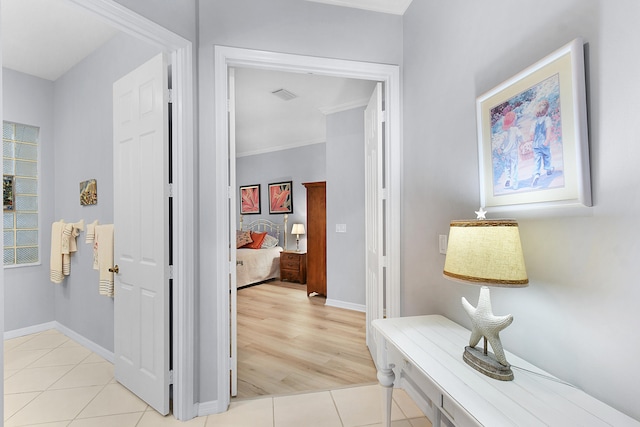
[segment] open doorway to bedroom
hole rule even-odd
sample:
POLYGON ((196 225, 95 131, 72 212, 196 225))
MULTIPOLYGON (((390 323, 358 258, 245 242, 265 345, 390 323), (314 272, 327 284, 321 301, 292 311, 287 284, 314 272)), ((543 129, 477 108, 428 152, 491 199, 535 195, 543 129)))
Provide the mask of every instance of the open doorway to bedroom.
POLYGON ((239 192, 237 211, 243 222, 236 221, 237 227, 246 229, 257 220, 282 224, 285 217, 270 204, 270 189, 274 183, 288 182, 287 236, 281 236, 280 244, 286 252, 282 262, 303 263, 297 267, 301 275, 284 276, 291 280, 281 281, 278 259, 266 260, 266 271, 260 271, 252 258, 268 250, 239 249, 237 253, 237 396, 241 398, 290 393, 376 382, 375 366, 366 344, 365 288, 364 111, 376 81, 241 67, 230 69, 235 81, 235 168, 236 188, 252 188, 252 206, 246 206, 239 192), (314 251, 307 252, 309 232, 308 221, 307 190, 303 183, 326 182, 326 216, 327 232, 322 244, 326 249, 326 294, 318 294, 306 285, 306 263, 316 262, 314 251), (292 231, 294 224, 302 224, 306 230, 297 243, 292 231))
POLYGON ((218 333, 222 339, 218 341, 219 361, 219 396, 229 395, 231 377, 224 374, 229 369, 234 372, 234 357, 225 357, 230 348, 235 349, 236 344, 231 342, 235 332, 235 310, 229 310, 229 302, 236 288, 225 285, 235 273, 235 250, 229 251, 236 234, 237 187, 235 170, 228 170, 235 168, 235 126, 228 126, 236 117, 229 113, 229 105, 233 111, 234 101, 229 99, 230 69, 241 67, 264 69, 375 81, 380 82, 384 85, 383 95, 387 106, 386 117, 379 146, 380 160, 374 164, 380 179, 377 191, 380 195, 379 205, 366 207, 364 212, 375 211, 375 221, 365 224, 365 240, 373 236, 383 245, 381 250, 374 254, 379 271, 366 275, 367 287, 365 309, 375 308, 375 317, 368 315, 365 324, 367 344, 372 355, 377 355, 375 348, 376 341, 369 324, 371 320, 381 317, 384 309, 387 317, 399 316, 399 231, 400 159, 399 70, 396 66, 281 54, 215 46, 215 57, 216 152, 219 160, 216 164, 217 182, 217 195, 229 198, 229 205, 219 211, 217 226, 221 236, 228 232, 229 242, 219 241, 217 247, 220 254, 227 254, 232 263, 224 262, 227 258, 223 255, 219 257, 218 293, 219 313, 229 313, 228 322, 221 323, 218 333), (372 277, 376 277, 374 292, 368 287, 372 277), (373 300, 369 299, 372 292, 377 297, 373 300))

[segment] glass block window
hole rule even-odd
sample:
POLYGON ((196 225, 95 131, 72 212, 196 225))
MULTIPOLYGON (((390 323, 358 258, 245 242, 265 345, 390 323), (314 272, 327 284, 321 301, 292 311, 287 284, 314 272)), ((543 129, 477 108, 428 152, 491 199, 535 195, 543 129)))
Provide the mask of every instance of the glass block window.
POLYGON ((7 122, 3 122, 3 237, 4 247, 3 258, 5 266, 34 264, 39 262, 38 179, 38 144, 39 128, 31 126, 7 122))

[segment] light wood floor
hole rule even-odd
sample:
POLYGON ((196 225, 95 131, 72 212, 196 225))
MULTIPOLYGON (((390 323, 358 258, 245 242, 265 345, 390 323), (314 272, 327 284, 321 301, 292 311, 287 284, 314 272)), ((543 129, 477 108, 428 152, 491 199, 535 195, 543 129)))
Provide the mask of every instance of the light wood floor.
POLYGON ((305 285, 273 281, 267 283, 238 290, 238 398, 286 394, 314 390, 322 390, 350 385, 376 382, 376 371, 365 342, 365 313, 325 306, 325 298, 317 296, 307 297, 305 285))

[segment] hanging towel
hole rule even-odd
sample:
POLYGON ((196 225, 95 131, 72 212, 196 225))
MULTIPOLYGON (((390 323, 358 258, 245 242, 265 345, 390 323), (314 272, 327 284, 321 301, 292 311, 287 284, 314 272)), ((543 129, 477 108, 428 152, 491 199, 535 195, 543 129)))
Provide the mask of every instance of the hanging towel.
POLYGON ((99 273, 99 294, 106 296, 114 296, 114 274, 108 270, 113 267, 114 257, 113 232, 113 224, 108 224, 106 225, 97 225, 95 228, 95 245, 97 246, 99 273))
POLYGON ((92 266, 94 270, 99 270, 98 259, 98 246, 94 236, 96 236, 95 229, 98 225, 98 220, 96 220, 92 223, 87 225, 87 227, 85 239, 85 243, 92 245, 93 255, 93 261, 92 266))
POLYGON ((50 280, 54 283, 61 283, 63 280, 63 265, 62 242, 62 238, 63 230, 65 225, 63 221, 59 221, 52 224, 50 259, 50 280))
POLYGON ((70 275, 70 255, 77 251, 77 243, 76 239, 79 234, 84 228, 84 220, 81 219, 79 222, 64 224, 61 241, 62 263, 62 269, 63 275, 70 275))
POLYGON ((89 244, 93 244, 94 243, 95 235, 95 228, 97 224, 98 226, 98 220, 95 220, 93 223, 87 224, 86 232, 85 237, 85 243, 89 244))

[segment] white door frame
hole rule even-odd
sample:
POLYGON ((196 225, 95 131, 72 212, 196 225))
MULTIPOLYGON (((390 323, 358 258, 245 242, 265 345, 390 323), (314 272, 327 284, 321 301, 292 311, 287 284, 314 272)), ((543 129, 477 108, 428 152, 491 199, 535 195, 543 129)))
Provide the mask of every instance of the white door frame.
POLYGON ((173 269, 173 414, 178 420, 187 420, 197 416, 197 409, 194 397, 194 350, 195 346, 194 305, 195 240, 194 213, 194 134, 193 47, 190 41, 139 15, 111 0, 66 0, 72 4, 82 8, 102 19, 117 29, 161 48, 168 54, 172 68, 173 164, 174 169, 173 200, 173 240, 174 244, 173 269))
MULTIPOLYGON (((383 195, 386 201, 385 226, 385 235, 387 250, 385 261, 386 277, 386 317, 396 317, 400 316, 400 234, 401 160, 402 152, 400 110, 400 66, 287 54, 221 46, 214 46, 214 62, 216 169, 216 199, 220 201, 235 197, 236 189, 228 187, 229 160, 227 109, 228 90, 228 67, 256 68, 289 72, 300 72, 339 77, 362 79, 383 82, 386 115, 385 138, 385 154, 386 186, 383 195)), ((216 234, 221 237, 216 242, 218 256, 216 305, 218 315, 217 332, 217 369, 218 399, 221 406, 226 409, 230 401, 229 351, 230 340, 229 289, 230 262, 229 243, 223 236, 229 236, 229 214, 226 203, 219 203, 217 207, 216 234)))

